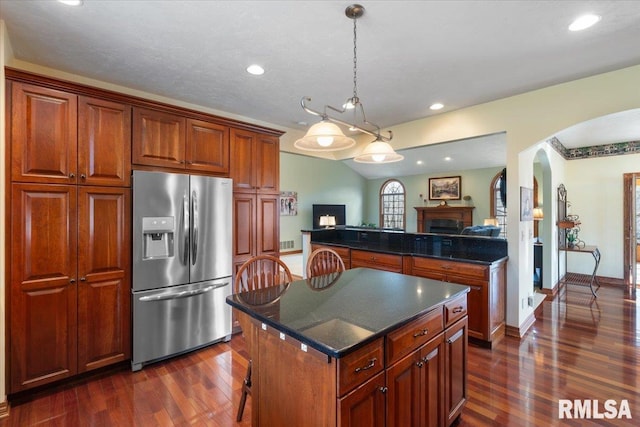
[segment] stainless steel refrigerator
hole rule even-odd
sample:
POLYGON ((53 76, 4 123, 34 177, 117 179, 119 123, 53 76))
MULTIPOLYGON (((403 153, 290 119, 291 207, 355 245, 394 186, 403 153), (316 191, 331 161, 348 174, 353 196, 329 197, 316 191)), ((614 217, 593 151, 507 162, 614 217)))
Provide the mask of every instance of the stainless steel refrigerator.
POLYGON ((231 334, 231 308, 224 301, 232 292, 232 179, 172 173, 133 171, 133 281, 132 286, 133 328, 133 346, 132 371, 140 370, 144 364, 201 347, 222 340, 229 341, 231 334))

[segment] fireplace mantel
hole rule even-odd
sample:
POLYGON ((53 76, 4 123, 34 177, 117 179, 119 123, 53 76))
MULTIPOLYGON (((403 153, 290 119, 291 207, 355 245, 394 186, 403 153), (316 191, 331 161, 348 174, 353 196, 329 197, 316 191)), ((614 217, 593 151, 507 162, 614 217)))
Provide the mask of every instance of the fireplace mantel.
POLYGON ((423 207, 414 207, 417 211, 417 232, 425 232, 425 221, 433 219, 450 219, 462 221, 464 226, 465 227, 473 225, 472 212, 474 208, 473 206, 450 206, 423 207))

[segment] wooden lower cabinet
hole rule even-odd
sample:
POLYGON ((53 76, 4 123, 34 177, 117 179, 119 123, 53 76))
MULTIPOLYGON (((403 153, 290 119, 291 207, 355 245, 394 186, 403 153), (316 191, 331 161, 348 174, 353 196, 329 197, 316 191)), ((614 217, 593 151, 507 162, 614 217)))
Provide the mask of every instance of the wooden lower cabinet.
POLYGON ((444 400, 445 404, 446 426, 450 426, 460 414, 467 400, 467 348, 468 344, 467 329, 467 318, 464 317, 446 330, 444 334, 445 356, 445 393, 444 400))
POLYGON ((380 372, 374 377, 364 383, 344 397, 338 400, 338 426, 345 427, 385 427, 385 372, 380 372))
POLYGON ((402 255, 398 255, 376 252, 353 249, 351 249, 351 268, 365 267, 388 271, 402 273, 403 267, 402 255))
POLYGON ((386 370, 387 398, 387 427, 422 426, 431 426, 436 427, 443 424, 443 406, 441 398, 444 392, 444 345, 443 334, 441 333, 429 342, 390 367, 386 370))
POLYGON ((12 184, 11 249, 9 308, 10 361, 9 366, 9 394, 66 378, 85 371, 126 360, 130 357, 130 189, 110 187, 79 187, 72 185, 33 184, 12 184))
POLYGON ((491 264, 481 264, 459 261, 455 261, 413 256, 415 257, 405 257, 404 273, 412 275, 466 285, 470 287, 468 295, 468 335, 476 342, 487 347, 491 347, 504 337, 506 321, 505 302, 506 294, 506 260, 497 261, 491 264))

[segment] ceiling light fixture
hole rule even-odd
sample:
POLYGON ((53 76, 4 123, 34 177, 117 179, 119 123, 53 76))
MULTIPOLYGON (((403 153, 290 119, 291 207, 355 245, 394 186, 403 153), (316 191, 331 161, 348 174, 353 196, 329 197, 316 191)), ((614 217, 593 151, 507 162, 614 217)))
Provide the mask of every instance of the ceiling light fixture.
POLYGON ((589 28, 597 23, 601 20, 600 16, 593 14, 586 14, 579 17, 572 22, 569 27, 569 31, 580 31, 589 28))
POLYGON ((264 74, 265 71, 264 68, 259 65, 255 64, 249 65, 246 69, 247 72, 253 75, 260 75, 264 74))
POLYGON ((322 112, 311 109, 307 104, 312 99, 304 96, 301 100, 301 106, 305 112, 322 118, 321 122, 311 127, 305 136, 294 143, 295 147, 302 150, 315 151, 332 151, 346 149, 355 145, 355 140, 344 135, 337 124, 345 126, 354 131, 358 131, 375 137, 375 140, 366 147, 362 154, 354 158, 355 162, 370 163, 387 163, 402 160, 403 156, 396 153, 388 142, 392 139, 393 135, 391 131, 388 132, 389 136, 382 136, 380 127, 367 120, 364 110, 357 93, 357 19, 363 16, 365 10, 363 6, 356 4, 352 4, 346 8, 345 15, 353 21, 353 95, 342 104, 342 108, 337 108, 326 104, 322 112), (348 110, 353 110, 353 123, 328 115, 328 109, 343 115, 348 110), (357 120, 359 113, 362 120, 357 120), (328 133, 322 135, 321 131, 328 133))
POLYGON ((439 110, 443 108, 445 106, 441 103, 435 103, 430 106, 431 111, 432 110, 439 110))
POLYGON ((71 6, 79 6, 83 4, 83 0, 58 0, 60 3, 71 6))

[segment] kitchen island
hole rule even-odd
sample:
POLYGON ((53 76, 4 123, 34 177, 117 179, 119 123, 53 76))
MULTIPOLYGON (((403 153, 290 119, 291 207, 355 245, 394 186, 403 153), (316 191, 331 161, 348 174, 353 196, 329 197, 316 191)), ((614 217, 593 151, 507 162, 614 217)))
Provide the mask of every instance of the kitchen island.
POLYGON ((468 287, 424 278, 365 268, 358 268, 331 275, 296 281, 276 288, 235 294, 226 301, 247 318, 243 323, 252 361, 252 426, 288 425, 293 426, 397 426, 420 425, 447 426, 458 417, 466 401, 467 307, 468 287))

